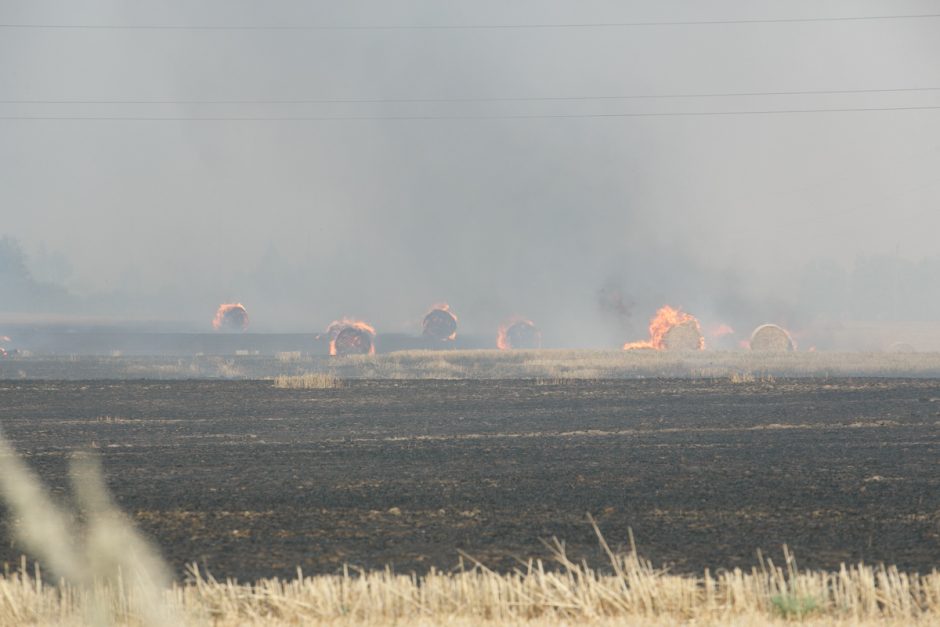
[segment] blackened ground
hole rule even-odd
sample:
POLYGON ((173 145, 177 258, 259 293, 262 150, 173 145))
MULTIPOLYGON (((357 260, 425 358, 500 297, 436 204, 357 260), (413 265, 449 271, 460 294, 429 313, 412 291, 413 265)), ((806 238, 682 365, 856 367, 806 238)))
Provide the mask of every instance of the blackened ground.
MULTIPOLYGON (((532 381, 352 381, 340 390, 281 390, 266 382, 0 382, 0 417, 4 431, 59 497, 66 495, 65 463, 70 452, 91 446, 100 452, 115 499, 159 545, 177 570, 193 560, 203 563, 216 575, 247 579, 262 576, 337 571, 343 563, 373 567, 392 563, 398 571, 455 566, 460 549, 493 567, 512 568, 518 559, 547 554, 539 539, 563 538, 574 556, 601 561, 586 514, 594 514, 611 545, 625 542, 632 527, 642 555, 680 572, 754 565, 757 548, 777 557, 784 542, 794 550, 802 566, 836 568, 840 562, 881 561, 924 572, 940 564, 940 381, 849 379, 734 383, 726 379, 575 382, 548 384, 532 381)), ((6 540, 0 549, 0 560, 17 561, 21 548, 6 540)))

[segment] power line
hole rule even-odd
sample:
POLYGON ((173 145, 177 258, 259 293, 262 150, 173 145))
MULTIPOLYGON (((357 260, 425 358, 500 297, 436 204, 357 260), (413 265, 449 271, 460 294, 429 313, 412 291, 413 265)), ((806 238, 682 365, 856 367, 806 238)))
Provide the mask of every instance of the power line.
POLYGON ((67 104, 90 105, 274 105, 331 104, 430 103, 482 103, 487 102, 602 101, 644 99, 669 99, 814 95, 832 95, 902 93, 940 91, 940 87, 911 87, 904 88, 777 91, 682 93, 579 96, 539 96, 424 98, 335 98, 313 99, 260 99, 154 100, 132 99, 115 100, 99 99, 72 99, 50 100, 36 99, 0 100, 0 104, 67 104))
POLYGON ((84 116, 66 115, 50 116, 46 115, 36 116, 0 116, 0 120, 81 121, 293 121, 433 121, 510 120, 533 119, 577 119, 681 117, 740 116, 799 114, 843 113, 940 110, 940 105, 930 106, 795 109, 716 111, 604 113, 590 114, 535 114, 501 115, 439 116, 427 115, 375 116, 157 116, 84 116))
POLYGON ((851 22, 926 19, 940 18, 940 13, 916 14, 814 17, 798 18, 767 18, 745 19, 617 22, 549 23, 467 24, 407 25, 292 25, 287 24, 273 25, 219 25, 145 24, 127 25, 34 23, 1 23, 0 29, 97 30, 152 30, 193 31, 341 31, 460 30, 557 29, 615 28, 755 24, 786 24, 832 22, 851 22))

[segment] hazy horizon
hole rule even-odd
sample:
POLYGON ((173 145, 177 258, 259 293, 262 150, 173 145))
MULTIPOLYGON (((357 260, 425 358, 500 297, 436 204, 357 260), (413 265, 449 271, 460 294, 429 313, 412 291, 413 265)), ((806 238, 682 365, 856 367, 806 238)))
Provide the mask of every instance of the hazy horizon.
MULTIPOLYGON (((431 303, 449 301, 466 332, 485 333, 513 314, 530 317, 560 346, 606 346, 642 337, 649 317, 664 302, 692 311, 708 327, 723 322, 741 328, 772 321, 799 327, 823 319, 940 320, 940 298, 929 290, 939 278, 940 109, 940 57, 940 18, 619 27, 311 30, 194 30, 0 29, 0 234, 26 254, 26 267, 0 267, 1 313, 42 312, 175 321, 207 330, 219 302, 244 302, 256 331, 317 330, 343 315, 364 318, 383 331, 415 332, 431 303), (765 95, 774 92, 893 90, 867 93, 765 95), (710 113, 717 115, 626 117, 622 114, 710 113), (382 100, 378 102, 282 103, 300 100, 382 100)), ((583 24, 925 14, 936 8, 929 2, 585 2, 480 2, 458 7, 431 2, 283 3, 217 2, 129 6, 119 2, 9 2, 0 7, 0 24, 392 26, 583 24)))

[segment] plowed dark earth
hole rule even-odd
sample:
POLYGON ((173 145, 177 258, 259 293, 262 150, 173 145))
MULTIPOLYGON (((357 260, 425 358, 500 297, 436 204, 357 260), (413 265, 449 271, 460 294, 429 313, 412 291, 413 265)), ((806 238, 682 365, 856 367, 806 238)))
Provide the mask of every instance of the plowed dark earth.
MULTIPOLYGON (((563 538, 573 556, 602 561, 585 514, 593 514, 612 546, 626 541, 631 527, 642 555, 677 572, 755 565, 757 548, 777 557, 784 542, 794 550, 802 566, 837 568, 840 562, 880 561, 923 572, 940 564, 940 382, 933 380, 799 380, 736 384, 725 379, 578 382, 546 385, 531 381, 353 381, 336 390, 279 390, 269 382, 0 382, 0 418, 5 433, 60 498, 67 498, 66 461, 72 451, 94 446, 100 454, 116 500, 158 544, 177 570, 193 560, 205 564, 214 575, 248 579, 263 576, 337 571, 343 563, 374 568, 391 562, 399 572, 456 565, 459 549, 495 568, 513 568, 517 559, 547 554, 539 539, 563 538)), ((0 560, 17 561, 21 548, 7 540, 0 549, 0 560)))

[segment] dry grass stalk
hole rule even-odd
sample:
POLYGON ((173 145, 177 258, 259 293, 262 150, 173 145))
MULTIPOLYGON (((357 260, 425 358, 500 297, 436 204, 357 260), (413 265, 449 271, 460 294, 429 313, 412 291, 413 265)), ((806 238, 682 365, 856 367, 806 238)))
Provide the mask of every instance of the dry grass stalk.
POLYGON ((31 553, 36 556, 60 578, 59 586, 51 589, 53 597, 43 591, 42 579, 37 576, 33 581, 23 573, 0 580, 0 624, 34 623, 41 624, 66 623, 104 625, 132 622, 144 625, 179 625, 171 606, 165 603, 163 592, 170 584, 169 573, 158 554, 111 501, 97 460, 87 454, 73 457, 70 473, 75 500, 85 518, 82 527, 75 522, 77 517, 53 502, 37 477, 18 457, 4 437, 0 434, 0 493, 15 517, 14 536, 31 553), (17 589, 21 592, 30 587, 36 591, 34 599, 40 606, 32 608, 12 595, 17 589), (61 620, 29 619, 47 610, 50 604, 60 611, 68 611, 60 616, 61 620))
POLYGON ((513 351, 483 350, 421 351, 415 350, 372 355, 354 355, 339 359, 326 356, 304 355, 297 361, 287 361, 270 356, 251 356, 229 361, 219 357, 196 356, 188 359, 153 357, 102 358, 93 356, 16 358, 0 361, 0 379, 50 379, 155 378, 159 379, 228 378, 270 379, 280 373, 329 372, 345 380, 363 378, 402 379, 628 379, 661 377, 726 379, 736 372, 764 373, 778 378, 839 377, 940 377, 940 352, 867 352, 845 353, 822 351, 671 351, 637 350, 633 351, 565 350, 513 351))
POLYGON ((231 379, 244 378, 246 373, 238 366, 236 364, 234 360, 219 358, 215 358, 209 361, 215 364, 216 376, 222 378, 231 379))
POLYGON ((339 388, 343 386, 343 380, 330 373, 304 373, 306 374, 293 376, 289 375, 280 375, 274 378, 274 387, 281 389, 328 389, 339 388))
POLYGON ((760 382, 761 383, 776 383, 776 378, 772 375, 764 373, 757 375, 751 372, 733 372, 729 378, 730 383, 735 384, 760 382))
POLYGON ((713 378, 726 379, 739 372, 761 373, 763 377, 893 376, 940 376, 940 353, 847 353, 776 351, 607 351, 585 350, 498 351, 492 350, 419 351, 415 350, 348 358, 341 362, 324 360, 311 362, 310 369, 315 372, 318 365, 344 378, 439 379, 629 379, 641 377, 713 378))
MULTIPOLYGON (((940 617, 940 573, 909 575, 891 567, 845 566, 839 572, 800 571, 786 548, 781 567, 763 559, 760 566, 746 572, 739 569, 694 577, 667 574, 631 553, 614 554, 600 538, 610 557, 610 568, 600 571, 568 559, 560 542, 552 544, 558 569, 534 560, 512 573, 497 573, 478 565, 447 573, 433 571, 423 576, 396 574, 390 570, 298 577, 292 580, 267 579, 250 584, 214 580, 192 568, 189 581, 165 591, 162 603, 188 625, 283 625, 292 624, 371 625, 400 624, 597 625, 634 624, 759 625, 792 622, 833 625, 936 624, 940 617)), ((68 585, 44 586, 33 576, 22 571, 0 578, 0 622, 26 624, 79 624, 91 596, 114 601, 108 608, 117 624, 146 624, 137 608, 140 599, 102 586, 91 595, 68 585)))

